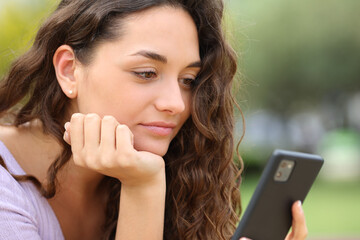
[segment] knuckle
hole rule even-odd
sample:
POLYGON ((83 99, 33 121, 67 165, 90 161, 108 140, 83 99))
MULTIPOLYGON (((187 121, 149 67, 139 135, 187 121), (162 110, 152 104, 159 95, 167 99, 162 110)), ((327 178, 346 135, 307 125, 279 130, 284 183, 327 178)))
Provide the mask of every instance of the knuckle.
POLYGON ((80 113, 74 113, 71 117, 71 122, 78 121, 82 120, 84 117, 84 115, 80 113))
POLYGON ((308 230, 309 229, 305 228, 304 233, 304 237, 305 239, 308 235, 308 230))
POLYGON ((99 159, 97 155, 98 154, 92 153, 94 154, 87 154, 85 161, 84 161, 87 167, 93 169, 99 169, 100 165, 99 163, 99 159))
POLYGON ((120 158, 119 159, 119 164, 122 168, 127 169, 134 168, 135 166, 135 162, 134 155, 131 151, 126 149, 122 149, 122 153, 120 158))
POLYGON ((111 158, 102 158, 100 164, 99 162, 99 166, 98 167, 102 169, 112 169, 114 165, 113 163, 113 159, 111 158))
POLYGON ((105 168, 111 168, 113 165, 114 161, 114 157, 112 153, 108 152, 104 152, 102 155, 101 160, 100 159, 101 165, 105 168))
POLYGON ((114 117, 110 115, 106 115, 103 117, 103 121, 110 122, 111 123, 112 122, 116 122, 116 121, 115 117, 114 117))
POLYGON ((117 124, 118 126, 118 123, 116 119, 112 116, 104 116, 102 120, 102 124, 105 125, 107 125, 115 127, 117 124))
POLYGON ((85 117, 85 120, 88 121, 98 121, 100 120, 100 116, 98 114, 94 113, 89 113, 91 114, 87 114, 85 117))
POLYGON ((120 124, 116 127, 116 131, 119 131, 117 132, 124 134, 124 133, 128 133, 130 132, 130 128, 129 130, 128 126, 121 124, 120 124))

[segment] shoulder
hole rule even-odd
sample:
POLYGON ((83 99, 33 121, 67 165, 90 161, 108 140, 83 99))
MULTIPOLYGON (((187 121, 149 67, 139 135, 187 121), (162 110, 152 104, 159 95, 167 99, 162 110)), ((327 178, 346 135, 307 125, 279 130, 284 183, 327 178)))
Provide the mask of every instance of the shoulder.
POLYGON ((15 207, 15 205, 20 207, 26 211, 32 213, 31 204, 30 206, 27 200, 27 195, 20 183, 13 178, 9 171, 2 166, 0 166, 0 197, 1 195, 0 202, 0 211, 3 211, 7 208, 7 204, 9 207, 15 207))
POLYGON ((41 124, 40 125, 36 119, 34 121, 26 123, 18 127, 10 126, 0 126, 0 141, 2 141, 8 150, 25 173, 33 176, 39 179, 45 179, 46 177, 49 166, 61 151, 58 150, 58 143, 49 135, 44 134, 41 124))
POLYGON ((21 144, 22 139, 20 135, 18 134, 18 130, 17 128, 13 126, 3 125, 0 124, 0 143, 2 143, 0 146, 0 153, 3 157, 7 158, 10 152, 12 153, 15 151, 16 153, 16 149, 19 144, 21 144))
POLYGON ((18 183, 4 167, 0 166, 0 233, 0 239, 9 239, 11 234, 20 234, 28 232, 37 232, 37 227, 36 229, 37 222, 35 217, 36 213, 34 208, 30 202, 26 193, 19 183, 18 183))
MULTIPOLYGON (((46 199, 42 196, 31 182, 19 182, 13 178, 9 171, 0 165, 0 239, 12 239, 16 240, 25 239, 63 239, 62 232, 56 217, 46 199)), ((15 159, 8 155, 4 161, 5 161, 11 172, 17 169, 15 159)), ((4 155, 4 146, 0 141, 0 155, 5 158, 6 150, 4 155)))
POLYGON ((0 124, 0 141, 4 142, 4 143, 11 139, 13 135, 15 138, 16 129, 17 128, 9 125, 4 125, 0 124))
POLYGON ((9 171, 13 174, 20 175, 24 175, 25 173, 20 166, 16 159, 12 153, 16 145, 14 144, 16 141, 16 128, 11 126, 6 126, 0 125, 0 155, 7 169, 2 168, 4 169, 1 170, 9 171))
POLYGON ((14 126, 10 125, 0 124, 0 140, 4 138, 6 138, 14 134, 15 133, 17 128, 14 126))
POLYGON ((0 155, 5 164, 7 169, 0 165, 0 239, 55 239, 64 239, 62 233, 61 228, 53 211, 46 199, 42 196, 34 185, 30 182, 19 182, 10 174, 20 175, 24 175, 26 171, 25 172, 17 160, 17 156, 13 156, 14 149, 23 149, 25 143, 21 140, 16 141, 16 137, 20 133, 15 127, 0 126, 0 155), (9 146, 13 147, 10 150, 9 146))
POLYGON ((20 175, 24 175, 25 173, 10 151, 7 146, 9 144, 9 136, 14 135, 14 127, 0 126, 0 155, 4 166, 0 165, 0 239, 37 239, 38 225, 38 215, 33 200, 36 193, 33 189, 37 190, 28 182, 18 182, 11 174, 20 175))
POLYGON ((19 175, 23 175, 24 173, 23 171, 9 151, 5 145, 5 144, 0 141, 0 155, 4 166, 0 165, 0 215, 4 213, 8 209, 17 209, 23 211, 22 214, 27 215, 27 213, 34 215, 33 209, 29 203, 27 193, 24 188, 11 174, 19 175))
POLYGON ((0 166, 0 222, 5 219, 11 218, 13 214, 18 214, 22 216, 27 218, 27 221, 35 222, 35 210, 29 198, 32 194, 29 188, 29 183, 21 183, 16 180, 12 175, 24 175, 25 173, 12 154, 10 149, 7 147, 8 139, 7 137, 12 134, 13 129, 10 127, 0 126, 0 155, 2 164, 0 166))

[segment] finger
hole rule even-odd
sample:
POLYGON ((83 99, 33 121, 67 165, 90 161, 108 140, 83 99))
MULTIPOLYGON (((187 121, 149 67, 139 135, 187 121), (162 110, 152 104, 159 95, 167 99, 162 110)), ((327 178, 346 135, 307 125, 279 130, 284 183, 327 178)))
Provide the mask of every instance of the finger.
POLYGON ((84 134, 83 130, 84 126, 84 115, 79 113, 76 113, 72 115, 70 123, 71 129, 71 144, 72 152, 74 153, 78 153, 83 149, 84 143, 84 134))
POLYGON ((126 148, 132 147, 133 143, 133 135, 129 128, 125 125, 119 124, 116 128, 116 149, 118 150, 126 148))
POLYGON ((292 237, 288 239, 295 240, 300 240, 305 239, 308 233, 307 227, 306 225, 305 216, 302 207, 301 201, 297 201, 293 204, 292 209, 292 215, 293 219, 291 236, 292 237))
POLYGON ((115 150, 116 148, 116 137, 115 139, 116 133, 116 128, 119 123, 118 123, 114 117, 110 116, 104 116, 104 117, 101 122, 101 143, 100 141, 101 148, 105 150, 106 151, 115 150))
POLYGON ((88 114, 85 116, 84 123, 84 147, 88 150, 86 151, 91 151, 96 150, 99 146, 100 142, 101 128, 101 118, 96 114, 88 114))
POLYGON ((70 122, 66 122, 64 126, 65 130, 63 137, 64 141, 70 145, 71 145, 70 129, 70 124, 71 126, 70 122))

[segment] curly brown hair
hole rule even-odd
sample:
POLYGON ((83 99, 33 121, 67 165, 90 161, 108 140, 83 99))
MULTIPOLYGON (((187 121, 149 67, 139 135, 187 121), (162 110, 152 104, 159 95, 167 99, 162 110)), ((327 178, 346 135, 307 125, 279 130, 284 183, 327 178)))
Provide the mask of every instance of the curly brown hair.
MULTIPOLYGON (((63 126, 69 117, 67 113, 69 100, 62 91, 57 81, 52 63, 52 57, 59 46, 66 44, 73 48, 77 59, 84 64, 90 63, 93 51, 101 42, 116 40, 121 36, 122 19, 131 14, 153 7, 165 5, 184 9, 192 16, 198 31, 201 62, 202 66, 196 82, 192 87, 193 96, 191 116, 171 143, 168 151, 164 158, 166 163, 167 191, 164 239, 229 239, 232 235, 241 210, 239 186, 240 182, 240 171, 233 162, 234 146, 234 118, 233 109, 235 101, 232 96, 232 83, 237 67, 235 53, 225 40, 222 24, 224 3, 220 0, 61 0, 58 7, 39 29, 31 49, 13 63, 7 76, 2 80, 0 88, 0 117, 12 113, 15 117, 12 125, 18 126, 35 119, 40 119, 45 133, 53 135, 63 147, 62 153, 48 169, 48 185, 44 186, 33 176, 13 176, 19 181, 31 180, 46 198, 51 198, 56 194, 57 173, 71 158, 71 149, 63 140, 63 126), (15 111, 14 106, 20 104, 19 110, 15 111)), ((104 239, 113 239, 115 235, 121 184, 117 179, 106 177, 103 182, 103 186, 108 192, 109 196, 106 211, 106 222, 104 226, 104 239)), ((6 167, 1 159, 0 164, 6 167)))

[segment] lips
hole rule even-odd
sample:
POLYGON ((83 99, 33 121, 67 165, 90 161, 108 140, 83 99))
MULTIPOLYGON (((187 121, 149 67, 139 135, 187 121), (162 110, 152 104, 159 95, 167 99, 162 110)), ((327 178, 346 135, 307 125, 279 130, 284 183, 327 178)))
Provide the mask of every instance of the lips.
POLYGON ((152 133, 152 134, 160 136, 167 136, 171 134, 177 125, 172 123, 160 122, 148 122, 150 123, 145 123, 139 124, 143 127, 152 133))

